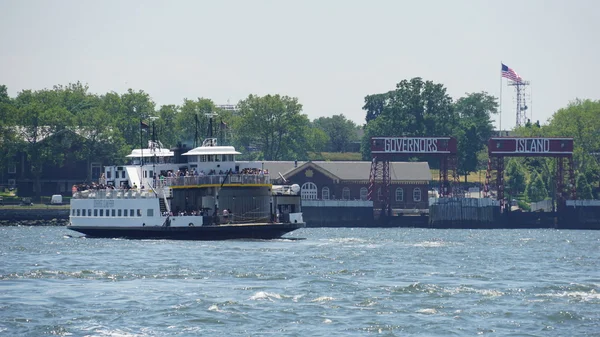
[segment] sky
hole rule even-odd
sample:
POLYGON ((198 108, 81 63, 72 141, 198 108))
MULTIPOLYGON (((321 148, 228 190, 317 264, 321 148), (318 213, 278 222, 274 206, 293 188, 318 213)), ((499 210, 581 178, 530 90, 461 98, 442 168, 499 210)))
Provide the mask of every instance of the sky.
MULTIPOLYGON (((599 100, 600 50, 600 0, 508 0, 498 1, 476 0, 373 0, 369 1, 339 0, 268 1, 264 0, 117 1, 65 0, 0 0, 0 84, 6 85, 12 98, 25 89, 37 90, 79 81, 88 85, 92 93, 103 94, 111 91, 123 93, 129 88, 146 91, 157 105, 182 104, 183 99, 210 98, 217 104, 234 104, 252 94, 258 95, 277 94, 297 97, 309 119, 342 114, 359 125, 364 124, 366 113, 362 108, 365 96, 393 90, 398 82, 416 77, 443 84, 454 100, 468 93, 485 91, 497 97, 501 96, 501 129, 511 129, 516 121, 514 89, 500 78, 501 61, 531 83, 529 89, 531 119, 544 123, 558 110, 577 98, 599 100)), ((495 126, 500 127, 500 118, 496 116, 495 126)))

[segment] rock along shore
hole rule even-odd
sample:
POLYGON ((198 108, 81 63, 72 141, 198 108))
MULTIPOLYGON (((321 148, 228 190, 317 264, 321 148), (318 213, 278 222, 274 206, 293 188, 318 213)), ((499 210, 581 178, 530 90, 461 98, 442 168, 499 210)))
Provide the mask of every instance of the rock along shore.
POLYGON ((69 218, 69 209, 55 209, 49 208, 45 209, 25 208, 21 209, 17 208, 5 209, 0 209, 0 226, 64 226, 68 224, 69 218))

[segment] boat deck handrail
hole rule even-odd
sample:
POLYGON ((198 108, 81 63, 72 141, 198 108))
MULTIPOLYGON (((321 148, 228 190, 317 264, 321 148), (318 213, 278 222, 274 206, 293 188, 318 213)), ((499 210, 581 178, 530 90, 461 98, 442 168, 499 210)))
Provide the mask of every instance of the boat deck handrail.
POLYGON ((227 175, 211 175, 195 176, 167 177, 157 181, 157 188, 159 189, 165 187, 180 186, 216 185, 219 184, 238 184, 242 185, 249 184, 270 184, 270 178, 268 174, 231 174, 227 175))
POLYGON ((147 199, 160 197, 161 196, 150 190, 136 190, 132 189, 128 190, 102 189, 96 190, 88 190, 75 192, 73 195, 73 199, 147 199))

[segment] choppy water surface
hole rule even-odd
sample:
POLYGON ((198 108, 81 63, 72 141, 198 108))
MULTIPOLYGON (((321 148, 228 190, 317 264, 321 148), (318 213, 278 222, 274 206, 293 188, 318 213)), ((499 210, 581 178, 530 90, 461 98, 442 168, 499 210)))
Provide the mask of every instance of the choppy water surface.
POLYGON ((0 336, 232 336, 360 336, 374 334, 385 336, 458 336, 481 335, 512 336, 600 336, 600 231, 517 230, 349 229, 303 229, 287 235, 301 240, 200 242, 186 241, 140 241, 112 239, 84 239, 62 227, 0 227, 0 336))

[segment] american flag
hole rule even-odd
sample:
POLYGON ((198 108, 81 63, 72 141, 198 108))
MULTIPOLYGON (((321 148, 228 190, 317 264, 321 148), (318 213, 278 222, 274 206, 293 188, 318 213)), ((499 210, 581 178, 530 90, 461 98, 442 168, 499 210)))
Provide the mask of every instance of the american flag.
POLYGON ((504 64, 502 62, 502 67, 501 74, 502 72, 502 77, 509 79, 516 82, 520 82, 523 80, 522 79, 515 71, 504 64))

